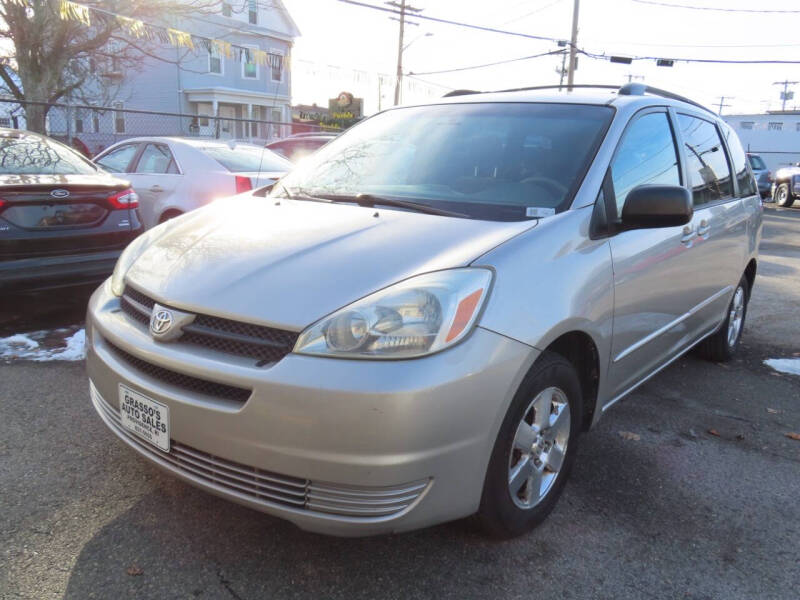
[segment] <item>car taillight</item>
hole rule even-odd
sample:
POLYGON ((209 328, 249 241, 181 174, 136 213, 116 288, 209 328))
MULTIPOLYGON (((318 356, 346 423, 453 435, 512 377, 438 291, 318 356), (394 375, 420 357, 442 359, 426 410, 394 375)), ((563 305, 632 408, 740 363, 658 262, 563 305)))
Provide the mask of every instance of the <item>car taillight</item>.
POLYGON ((250 177, 240 176, 236 175, 235 178, 235 185, 237 194, 252 190, 252 183, 250 177))
POLYGON ((0 199, 0 211, 6 205, 6 201, 2 199, 0 199))
POLYGON ((113 209, 123 209, 138 208, 138 195, 131 189, 127 189, 106 198, 113 209))

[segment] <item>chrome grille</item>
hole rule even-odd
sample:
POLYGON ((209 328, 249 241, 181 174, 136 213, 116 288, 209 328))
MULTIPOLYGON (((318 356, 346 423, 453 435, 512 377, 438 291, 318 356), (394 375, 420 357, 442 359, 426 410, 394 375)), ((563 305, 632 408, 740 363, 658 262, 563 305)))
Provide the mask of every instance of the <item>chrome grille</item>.
MULTIPOLYGON (((291 352, 299 335, 294 332, 202 314, 197 314, 193 322, 183 327, 184 334, 180 337, 179 342, 201 346, 223 353, 248 357, 257 360, 259 365, 277 362, 291 352)), ((155 301, 131 286, 126 286, 121 301, 122 310, 131 318, 143 324, 148 324, 155 301)))
POLYGON ((393 516, 409 508, 420 496, 431 480, 424 480, 398 486, 382 487, 358 487, 315 482, 305 479, 273 473, 222 458, 171 440, 170 451, 166 453, 140 439, 122 426, 119 411, 108 404, 99 394, 94 385, 90 383, 92 399, 97 409, 118 435, 132 442, 139 451, 157 461, 163 462, 173 469, 200 480, 205 484, 265 506, 279 505, 305 511, 329 514, 352 518, 370 519, 393 516))
POLYGON ((125 351, 108 341, 104 340, 113 354, 130 366, 146 375, 165 383, 188 391, 201 393, 213 397, 243 403, 251 396, 251 390, 198 378, 158 366, 135 356, 125 351))

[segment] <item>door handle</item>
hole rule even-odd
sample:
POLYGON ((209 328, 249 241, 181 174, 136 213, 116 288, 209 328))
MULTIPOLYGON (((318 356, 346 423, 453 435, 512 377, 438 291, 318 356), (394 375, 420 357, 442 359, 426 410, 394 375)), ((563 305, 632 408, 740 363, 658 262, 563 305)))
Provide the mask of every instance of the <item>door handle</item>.
POLYGON ((700 223, 699 227, 697 231, 697 234, 702 237, 706 237, 709 233, 711 229, 711 227, 707 220, 703 219, 700 223))
POLYGON ((150 189, 151 192, 158 193, 163 192, 164 190, 161 186, 157 185, 153 185, 150 189))
POLYGON ((696 233, 691 225, 686 225, 683 229, 683 234, 681 238, 681 243, 685 245, 690 245, 696 236, 696 233))

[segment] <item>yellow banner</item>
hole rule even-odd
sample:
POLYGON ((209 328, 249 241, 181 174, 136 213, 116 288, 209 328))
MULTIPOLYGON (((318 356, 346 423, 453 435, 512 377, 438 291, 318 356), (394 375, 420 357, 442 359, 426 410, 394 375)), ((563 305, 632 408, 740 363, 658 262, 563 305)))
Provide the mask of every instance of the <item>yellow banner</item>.
POLYGON ((194 49, 194 45, 190 34, 186 32, 181 31, 170 28, 167 28, 168 36, 172 44, 178 47, 185 47, 190 49, 194 49))
POLYGON ((217 52, 222 56, 228 58, 232 58, 233 54, 232 45, 228 42, 221 40, 212 39, 211 43, 217 52))
POLYGON ((90 11, 88 7, 76 3, 69 0, 61 0, 59 13, 62 20, 71 20, 78 21, 85 24, 87 26, 91 26, 90 11))
POLYGON ((131 36, 137 38, 143 38, 148 37, 145 24, 140 20, 118 15, 116 18, 121 27, 131 36))

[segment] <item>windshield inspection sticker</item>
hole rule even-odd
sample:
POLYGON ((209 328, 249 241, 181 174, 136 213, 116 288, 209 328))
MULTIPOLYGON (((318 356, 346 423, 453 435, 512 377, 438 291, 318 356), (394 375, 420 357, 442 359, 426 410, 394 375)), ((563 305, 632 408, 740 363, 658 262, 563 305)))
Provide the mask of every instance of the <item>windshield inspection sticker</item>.
POLYGON ((526 207, 526 216, 529 217, 542 218, 554 215, 556 211, 554 208, 534 207, 526 207))

